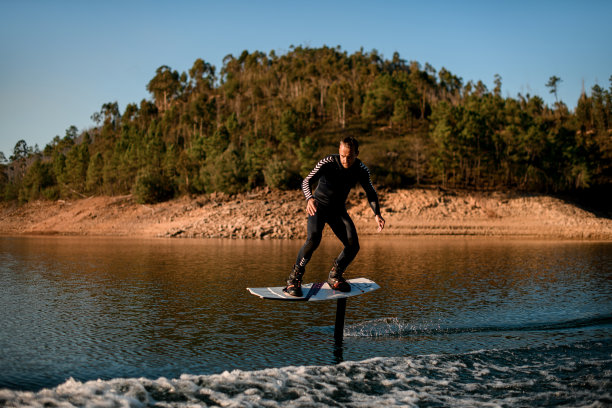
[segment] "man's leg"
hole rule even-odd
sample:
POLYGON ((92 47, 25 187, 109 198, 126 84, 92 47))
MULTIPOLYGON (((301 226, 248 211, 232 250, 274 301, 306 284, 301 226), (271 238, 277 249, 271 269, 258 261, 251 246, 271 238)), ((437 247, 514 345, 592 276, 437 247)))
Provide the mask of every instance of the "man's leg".
POLYGON ((302 296, 301 286, 303 274, 304 274, 306 265, 309 261, 312 255, 319 245, 321 241, 323 229, 325 224, 325 215, 323 210, 319 209, 314 215, 308 217, 307 226, 307 237, 306 241, 300 250, 297 257, 296 262, 293 267, 292 271, 287 280, 287 285, 285 288, 285 292, 293 296, 300 297, 302 296))
POLYGON ((323 231, 325 224, 325 211, 323 208, 319 208, 315 214, 311 216, 308 216, 307 227, 307 237, 306 241, 298 253, 296 261, 296 265, 304 268, 311 258, 313 253, 317 249, 321 242, 323 231))
POLYGON ((335 261, 329 276, 328 283, 335 289, 342 291, 350 291, 350 285, 346 282, 342 276, 347 267, 355 258, 360 248, 356 229, 352 220, 345 209, 329 219, 330 226, 335 234, 345 246, 342 251, 335 261))

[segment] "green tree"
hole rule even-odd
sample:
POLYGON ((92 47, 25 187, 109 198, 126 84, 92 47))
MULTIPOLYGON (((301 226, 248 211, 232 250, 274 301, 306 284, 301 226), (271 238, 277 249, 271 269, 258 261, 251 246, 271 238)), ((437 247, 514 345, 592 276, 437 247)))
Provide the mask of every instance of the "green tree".
POLYGON ((502 77, 498 74, 495 74, 494 79, 495 88, 494 89, 494 94, 497 96, 501 96, 502 81, 502 77))
POLYGON ((410 113, 408 107, 408 105, 405 100, 401 99, 397 99, 394 104, 393 114, 391 120, 393 126, 398 129, 398 133, 401 133, 403 129, 408 122, 410 118, 410 113))
POLYGON ((285 190, 293 187, 297 175, 292 170, 291 165, 288 161, 281 159, 277 156, 274 156, 266 165, 263 171, 266 185, 271 188, 285 190))
POLYGON ((17 161, 22 159, 26 159, 33 151, 33 149, 27 145, 26 141, 22 139, 18 141, 14 147, 13 151, 13 155, 10 157, 11 161, 17 161))
POLYGON ((163 112, 168 109, 171 102, 174 99, 179 95, 180 86, 181 86, 178 72, 173 70, 169 67, 164 65, 158 68, 155 76, 147 85, 147 89, 153 96, 156 102, 158 109, 163 112))
POLYGON ((455 183, 457 180, 457 175, 459 168, 460 143, 458 137, 459 131, 457 128, 458 116, 461 114, 459 108, 454 108, 445 102, 441 102, 434 111, 432 115, 432 130, 431 134, 434 147, 432 157, 432 166, 435 170, 437 179, 446 187, 447 182, 455 183))
POLYGON ((558 86, 562 81, 559 77, 555 76, 551 76, 546 84, 546 87, 550 88, 549 92, 555 96, 555 101, 558 102, 557 91, 558 93, 558 86))
MULTIPOLYGON (((98 124, 102 124, 106 126, 110 126, 114 128, 120 123, 121 117, 119 107, 117 102, 110 102, 102 105, 100 112, 96 112, 90 117, 94 122, 98 124)), ((76 131, 76 127, 73 126, 69 129, 76 131)), ((70 137, 75 141, 76 137, 70 137)), ((67 137, 69 136, 69 132, 67 130, 67 137)))
POLYGON ((245 191, 248 185, 248 176, 245 171, 245 163, 240 151, 231 143, 224 152, 220 155, 207 158, 205 170, 206 174, 205 178, 207 185, 207 191, 216 191, 233 194, 245 191))
POLYGON ((85 190, 85 188, 87 177, 87 169, 90 161, 89 152, 89 147, 87 143, 82 143, 73 147, 66 156, 64 169, 60 178, 65 185, 74 193, 79 193, 85 190))
POLYGON ((212 90, 216 80, 215 73, 215 67, 212 65, 199 58, 194 62, 192 67, 189 71, 189 75, 191 78, 192 82, 191 86, 194 91, 202 92, 206 92, 212 90))
POLYGON ((86 190, 95 194, 99 194, 102 193, 103 184, 104 180, 104 160, 102 154, 99 152, 91 156, 89 164, 87 168, 86 181, 86 190))
POLYGON ((52 199, 57 198, 58 192, 53 175, 52 167, 51 163, 43 163, 38 157, 28 169, 27 173, 23 180, 19 193, 19 201, 24 202, 31 201, 42 198, 52 199))
POLYGON ((149 167, 145 169, 140 170, 133 187, 132 192, 138 203, 145 204, 151 204, 166 201, 174 197, 175 191, 175 186, 172 180, 161 172, 160 170, 149 167))
POLYGON ((298 142, 298 135, 296 130, 298 119, 296 112, 292 108, 284 110, 280 118, 279 129, 277 139, 280 143, 288 147, 291 147, 298 142))
MULTIPOLYGON (((265 183, 265 179, 264 170, 267 166, 272 155, 273 150, 263 138, 255 138, 254 140, 249 139, 245 147, 245 159, 246 171, 248 179, 248 184, 250 188, 262 185, 265 183)), ((277 186, 269 186, 272 187, 279 187, 277 186)))
POLYGON ((362 118, 367 121, 371 122, 380 120, 389 121, 393 114, 397 95, 393 79, 389 74, 384 74, 376 78, 371 88, 366 94, 362 110, 362 118))
POLYGON ((300 165, 300 173, 304 178, 312 168, 315 162, 317 157, 317 153, 319 146, 317 140, 308 136, 301 139, 298 147, 295 151, 298 161, 300 165))

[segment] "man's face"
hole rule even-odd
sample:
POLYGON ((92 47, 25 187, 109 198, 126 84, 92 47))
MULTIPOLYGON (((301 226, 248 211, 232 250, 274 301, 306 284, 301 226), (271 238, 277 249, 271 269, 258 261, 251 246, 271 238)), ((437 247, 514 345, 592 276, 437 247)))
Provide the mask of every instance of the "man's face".
POLYGON ((341 143, 339 149, 340 160, 342 165, 344 168, 348 168, 352 166, 357 156, 357 153, 352 149, 350 147, 343 143, 341 143))

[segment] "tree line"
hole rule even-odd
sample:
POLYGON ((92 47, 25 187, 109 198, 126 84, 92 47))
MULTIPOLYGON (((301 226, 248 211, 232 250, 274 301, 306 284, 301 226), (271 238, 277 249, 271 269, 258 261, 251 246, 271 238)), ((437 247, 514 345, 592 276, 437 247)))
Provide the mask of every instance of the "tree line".
POLYGON ((481 82, 465 81, 447 70, 404 60, 397 53, 385 60, 377 51, 348 53, 339 47, 293 47, 285 54, 243 51, 240 56, 227 55, 219 72, 210 64, 198 58, 189 71, 180 73, 167 66, 160 66, 146 86, 152 97, 126 106, 122 113, 116 101, 104 104, 91 118, 96 125, 80 132, 74 125, 41 149, 19 141, 8 159, 0 153, 0 198, 6 201, 68 198, 81 196, 133 194, 141 202, 158 202, 184 194, 223 192, 231 194, 266 186, 277 189, 294 189, 321 156, 337 151, 337 141, 348 134, 357 137, 362 145, 360 155, 372 171, 375 185, 392 188, 426 185, 480 189, 517 189, 536 192, 567 192, 612 184, 612 75, 608 90, 596 84, 588 94, 583 91, 573 112, 556 96, 561 79, 553 75, 546 85, 557 101, 549 107, 540 96, 503 97, 501 76, 496 75, 492 91, 481 82))

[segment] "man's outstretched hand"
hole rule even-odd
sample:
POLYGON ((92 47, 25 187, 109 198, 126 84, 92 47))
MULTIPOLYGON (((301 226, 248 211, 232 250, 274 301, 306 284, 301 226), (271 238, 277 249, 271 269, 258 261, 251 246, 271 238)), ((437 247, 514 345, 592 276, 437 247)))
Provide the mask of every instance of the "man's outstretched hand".
POLYGON ((378 230, 376 231, 380 232, 384 229, 385 223, 385 222, 384 218, 380 215, 376 215, 375 218, 376 221, 378 226, 378 230))

